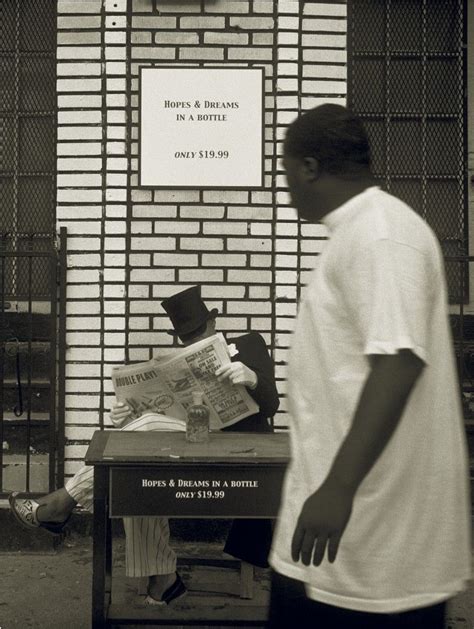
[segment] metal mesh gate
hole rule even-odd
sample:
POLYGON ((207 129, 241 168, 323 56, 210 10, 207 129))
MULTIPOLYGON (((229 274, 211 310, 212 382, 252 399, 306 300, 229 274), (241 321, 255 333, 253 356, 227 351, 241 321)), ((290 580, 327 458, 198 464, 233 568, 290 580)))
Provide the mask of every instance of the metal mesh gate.
MULTIPOLYGON (((47 248, 55 228, 55 199, 56 91, 56 0, 4 0, 1 4, 0 79, 2 86, 0 93, 0 202, 1 206, 0 233, 8 236, 8 245, 14 251, 40 251, 47 248)), ((11 282, 4 287, 5 293, 11 297, 25 296, 25 272, 21 266, 10 273, 11 282)), ((37 299, 48 294, 45 267, 41 264, 33 270, 31 287, 37 299)), ((11 265, 19 264, 19 260, 11 260, 11 265)))
MULTIPOLYGON (((466 9, 464 0, 350 0, 348 4, 348 99, 350 107, 363 118, 372 143, 374 173, 387 190, 404 200, 427 220, 440 239, 445 255, 467 255, 466 153, 467 135, 465 91, 466 9)), ((459 297, 459 266, 447 264, 452 297, 459 297)))

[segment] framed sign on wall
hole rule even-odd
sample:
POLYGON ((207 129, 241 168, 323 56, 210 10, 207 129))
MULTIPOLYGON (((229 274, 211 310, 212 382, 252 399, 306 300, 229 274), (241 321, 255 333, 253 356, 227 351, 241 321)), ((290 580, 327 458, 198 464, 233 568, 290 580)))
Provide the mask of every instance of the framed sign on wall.
POLYGON ((264 139, 264 68, 239 68, 229 67, 207 68, 176 66, 140 67, 140 124, 139 157, 139 185, 143 187, 170 188, 257 188, 263 187, 264 139))

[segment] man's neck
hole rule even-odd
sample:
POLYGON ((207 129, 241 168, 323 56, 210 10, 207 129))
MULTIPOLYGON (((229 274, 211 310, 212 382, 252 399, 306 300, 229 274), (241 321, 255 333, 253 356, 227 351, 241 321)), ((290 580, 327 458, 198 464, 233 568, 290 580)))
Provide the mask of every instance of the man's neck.
POLYGON ((325 211, 323 217, 344 204, 354 197, 360 194, 370 187, 377 184, 371 177, 356 179, 348 179, 328 178, 325 185, 320 193, 320 202, 325 211))

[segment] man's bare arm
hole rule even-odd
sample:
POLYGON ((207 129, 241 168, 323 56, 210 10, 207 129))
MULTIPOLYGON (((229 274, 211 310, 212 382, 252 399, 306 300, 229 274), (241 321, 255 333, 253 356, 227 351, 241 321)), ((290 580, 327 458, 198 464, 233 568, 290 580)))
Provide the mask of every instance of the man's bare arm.
POLYGON ((425 364, 409 350, 403 350, 395 355, 377 355, 370 358, 371 370, 362 391, 351 427, 334 460, 327 478, 318 490, 307 499, 300 514, 292 542, 292 556, 294 561, 298 561, 300 557, 305 565, 309 565, 313 557, 313 565, 319 565, 323 559, 327 546, 329 562, 335 560, 340 540, 350 518, 354 497, 359 486, 379 457, 393 434, 402 416, 406 402, 425 364))

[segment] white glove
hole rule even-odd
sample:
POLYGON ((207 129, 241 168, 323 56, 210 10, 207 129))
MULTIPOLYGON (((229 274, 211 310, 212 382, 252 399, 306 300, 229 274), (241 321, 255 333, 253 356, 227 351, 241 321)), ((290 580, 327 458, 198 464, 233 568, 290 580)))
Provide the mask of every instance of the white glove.
POLYGON ((243 385, 251 389, 255 389, 258 383, 258 377, 256 373, 241 362, 233 362, 225 366, 221 366, 215 373, 219 381, 222 381, 227 378, 233 384, 238 384, 243 385))
POLYGON ((114 426, 114 427, 118 428, 124 424, 127 420, 131 418, 132 412, 130 408, 126 403, 122 402, 115 402, 112 407, 110 413, 110 418, 114 426))

